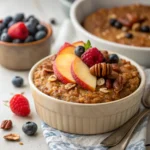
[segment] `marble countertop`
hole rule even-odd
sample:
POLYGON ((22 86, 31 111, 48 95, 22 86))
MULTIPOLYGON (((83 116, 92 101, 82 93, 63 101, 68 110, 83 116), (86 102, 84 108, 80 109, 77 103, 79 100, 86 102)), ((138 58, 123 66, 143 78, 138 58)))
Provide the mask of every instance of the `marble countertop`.
MULTIPOLYGON (((30 92, 28 80, 28 71, 23 72, 25 71, 20 72, 6 69, 0 65, 0 122, 5 119, 11 119, 13 122, 13 127, 11 131, 4 131, 0 129, 0 149, 3 150, 8 150, 12 149, 17 150, 48 150, 48 147, 43 136, 40 125, 41 120, 39 118, 36 113, 34 106, 33 99, 30 92), (23 92, 24 94, 28 99, 30 103, 31 109, 31 113, 29 117, 20 117, 15 115, 10 111, 9 107, 5 106, 3 101, 8 100, 13 96, 13 94, 21 93, 23 92), (33 121, 37 123, 38 125, 38 131, 36 135, 37 136, 32 136, 30 137, 26 135, 22 132, 22 125, 28 121, 33 121), (18 133, 21 137, 20 143, 21 142, 23 142, 23 145, 20 145, 19 142, 10 142, 3 139, 4 135, 11 132, 12 133, 18 133), (25 82, 24 87, 20 88, 14 88, 11 82, 12 78, 16 75, 23 77, 25 82)), ((18 12, 23 12, 27 15, 33 14, 42 20, 43 20, 48 22, 50 18, 56 18, 57 24, 56 26, 53 26, 54 36, 54 38, 56 38, 61 24, 66 17, 62 10, 58 0, 4 0, 6 1, 1 0, 0 3, 0 18, 2 18, 8 15, 13 15, 18 12)))

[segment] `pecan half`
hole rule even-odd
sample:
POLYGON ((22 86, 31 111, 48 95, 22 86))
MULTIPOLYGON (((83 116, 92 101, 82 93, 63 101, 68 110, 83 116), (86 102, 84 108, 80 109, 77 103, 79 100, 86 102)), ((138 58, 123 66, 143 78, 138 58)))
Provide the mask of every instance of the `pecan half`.
POLYGON ((17 134, 10 133, 12 134, 5 135, 3 138, 10 141, 16 141, 20 140, 20 136, 17 134))
POLYGON ((115 92, 118 93, 123 89, 123 78, 120 74, 117 79, 114 81, 113 86, 115 92))
POLYGON ((10 120, 6 120, 2 121, 1 125, 1 129, 8 130, 12 128, 12 121, 10 120))
POLYGON ((109 79, 107 79, 106 82, 106 87, 107 89, 111 89, 112 87, 112 81, 109 79))

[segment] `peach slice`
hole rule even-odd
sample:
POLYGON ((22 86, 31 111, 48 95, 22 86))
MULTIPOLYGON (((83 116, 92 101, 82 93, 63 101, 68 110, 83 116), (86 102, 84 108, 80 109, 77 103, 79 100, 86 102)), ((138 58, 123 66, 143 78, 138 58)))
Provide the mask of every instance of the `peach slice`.
POLYGON ((80 46, 84 46, 85 43, 82 41, 78 41, 71 44, 75 46, 75 47, 80 46))
POLYGON ((53 67, 54 73, 61 82, 66 84, 67 83, 76 83, 76 82, 72 76, 71 71, 71 65, 74 60, 76 57, 76 55, 70 54, 60 54, 62 55, 57 55, 57 56, 54 62, 53 67))
POLYGON ((96 87, 96 77, 91 74, 89 69, 87 65, 83 62, 82 61, 79 57, 76 57, 72 63, 71 67, 71 71, 72 75, 76 82, 77 83, 83 88, 89 90, 94 91, 96 87))
POLYGON ((57 55, 64 54, 74 54, 75 46, 74 46, 69 43, 65 43, 60 49, 58 53, 57 54, 57 55))

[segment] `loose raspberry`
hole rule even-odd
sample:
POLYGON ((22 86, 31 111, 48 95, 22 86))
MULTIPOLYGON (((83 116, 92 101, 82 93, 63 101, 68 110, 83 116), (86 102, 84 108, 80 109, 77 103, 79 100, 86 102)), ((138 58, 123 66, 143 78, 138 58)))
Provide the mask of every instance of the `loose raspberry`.
POLYGON ((17 94, 15 95, 14 95, 10 101, 10 108, 14 114, 15 113, 16 115, 23 116, 24 117, 29 115, 30 111, 30 108, 28 100, 22 95, 21 94, 17 94))
POLYGON ((104 58, 103 55, 97 48, 94 47, 89 49, 84 53, 82 54, 81 58, 84 63, 88 66, 90 67, 96 64, 103 62, 104 58))
POLYGON ((28 29, 27 28, 23 22, 19 22, 14 24, 8 29, 8 34, 12 39, 16 39, 25 40, 28 36, 29 32, 28 34, 28 29))

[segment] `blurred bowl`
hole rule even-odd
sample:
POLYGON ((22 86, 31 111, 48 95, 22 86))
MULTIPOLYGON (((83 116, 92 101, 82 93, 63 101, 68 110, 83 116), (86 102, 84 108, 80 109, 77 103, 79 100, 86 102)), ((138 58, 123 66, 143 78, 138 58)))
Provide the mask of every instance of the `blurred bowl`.
POLYGON ((0 41, 0 64, 5 67, 9 69, 18 70, 27 70, 31 68, 34 64, 44 57, 49 55, 50 51, 50 38, 52 34, 52 29, 50 25, 48 24, 43 23, 47 28, 48 33, 47 34, 43 39, 37 41, 26 43, 21 43, 17 44, 5 42, 0 41))
POLYGON ((129 0, 123 1, 117 0, 113 0, 113 2, 110 2, 110 0, 104 0, 106 1, 98 0, 78 0, 72 5, 71 10, 71 12, 70 17, 71 15, 71 20, 73 24, 80 39, 85 40, 90 40, 93 46, 99 47, 101 49, 105 49, 125 55, 139 63, 141 65, 148 67, 150 67, 150 58, 149 60, 150 52, 150 47, 140 47, 125 45, 112 42, 105 40, 94 35, 85 30, 82 25, 81 25, 86 16, 87 16, 94 12, 100 8, 109 8, 123 5, 127 5, 135 3, 139 3, 143 4, 148 5, 150 4, 149 1, 145 0, 129 0))

